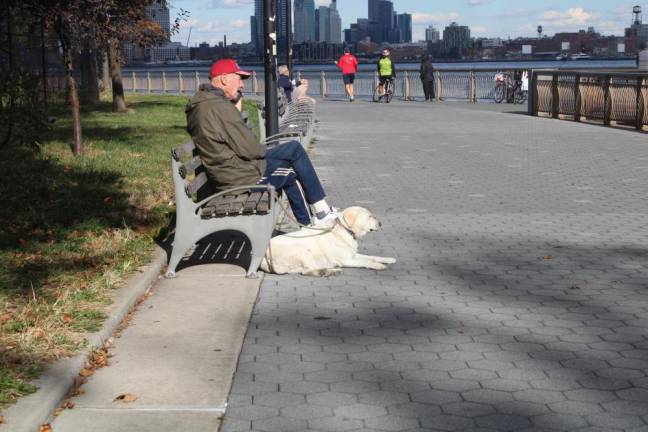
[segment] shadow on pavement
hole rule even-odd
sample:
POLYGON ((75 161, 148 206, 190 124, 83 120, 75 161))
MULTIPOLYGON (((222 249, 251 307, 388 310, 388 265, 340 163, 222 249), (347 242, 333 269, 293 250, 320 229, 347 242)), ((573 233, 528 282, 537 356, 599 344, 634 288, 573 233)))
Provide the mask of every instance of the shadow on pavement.
POLYGON ((618 420, 642 422, 639 416, 648 411, 648 400, 642 396, 646 382, 648 342, 638 314, 645 314, 647 252, 634 246, 608 244, 600 248, 518 237, 494 244, 485 237, 426 235, 436 246, 455 253, 469 243, 473 252, 429 258, 422 256, 417 263, 399 263, 383 273, 350 269, 337 279, 305 279, 299 276, 270 276, 270 284, 265 284, 249 329, 232 392, 224 430, 233 430, 246 424, 256 431, 285 420, 298 430, 347 430, 391 425, 392 430, 460 430, 515 431, 533 427, 568 431, 589 425, 612 429, 618 420), (302 418, 299 412, 317 412, 321 419, 302 418), (285 288, 298 285, 297 292, 285 288))

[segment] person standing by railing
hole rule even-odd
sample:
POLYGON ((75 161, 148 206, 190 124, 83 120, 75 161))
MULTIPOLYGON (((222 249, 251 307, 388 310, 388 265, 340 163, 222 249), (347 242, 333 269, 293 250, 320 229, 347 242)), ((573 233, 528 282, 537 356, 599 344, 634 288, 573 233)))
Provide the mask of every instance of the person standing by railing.
POLYGON ((434 71, 432 63, 430 57, 426 54, 422 56, 420 70, 420 77, 425 97, 425 101, 433 101, 435 96, 434 85, 434 71))
POLYGON ((358 62, 356 57, 351 53, 349 48, 345 47, 343 56, 339 60, 336 64, 342 71, 346 94, 350 102, 353 102, 355 94, 354 91, 354 85, 355 75, 357 71, 358 66, 358 62))

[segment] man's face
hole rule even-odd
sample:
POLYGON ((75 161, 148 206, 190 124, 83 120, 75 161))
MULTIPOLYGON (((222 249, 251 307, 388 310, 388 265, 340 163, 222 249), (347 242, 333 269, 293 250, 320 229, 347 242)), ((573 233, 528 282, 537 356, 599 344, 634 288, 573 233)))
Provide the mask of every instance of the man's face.
POLYGON ((390 52, 386 50, 382 52, 382 54, 384 57, 388 57, 390 54, 390 52))
POLYGON ((216 87, 222 89, 225 94, 227 98, 233 101, 238 99, 239 92, 243 93, 244 87, 244 81, 238 74, 232 73, 230 74, 222 75, 212 78, 212 84, 216 87))

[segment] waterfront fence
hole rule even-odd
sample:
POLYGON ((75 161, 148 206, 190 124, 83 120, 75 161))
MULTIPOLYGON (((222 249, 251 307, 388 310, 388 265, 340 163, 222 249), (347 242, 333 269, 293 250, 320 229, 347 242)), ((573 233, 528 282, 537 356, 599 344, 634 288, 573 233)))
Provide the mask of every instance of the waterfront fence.
MULTIPOLYGON (((499 72, 514 74, 515 70, 490 69, 437 69, 434 74, 435 78, 435 97, 439 100, 462 100, 472 102, 493 101, 495 85, 495 75, 499 72)), ((208 72, 128 72, 123 75, 123 82, 125 91, 133 93, 167 94, 193 94, 201 84, 208 83, 208 72)), ((335 98, 345 96, 345 87, 340 72, 309 71, 305 72, 296 71, 295 78, 308 80, 310 96, 335 98)), ((403 70, 398 72, 395 84, 395 98, 403 100, 419 100, 425 98, 418 70, 403 70)), ((372 98, 378 82, 377 72, 360 72, 356 74, 355 87, 356 97, 372 98)), ((256 73, 246 82, 245 94, 263 96, 265 89, 263 73, 256 73)))
POLYGON ((632 126, 641 131, 648 123, 648 73, 628 73, 612 72, 606 73, 571 71, 537 71, 532 74, 530 87, 531 95, 529 110, 532 115, 580 121, 594 121, 608 126, 616 124, 632 126))

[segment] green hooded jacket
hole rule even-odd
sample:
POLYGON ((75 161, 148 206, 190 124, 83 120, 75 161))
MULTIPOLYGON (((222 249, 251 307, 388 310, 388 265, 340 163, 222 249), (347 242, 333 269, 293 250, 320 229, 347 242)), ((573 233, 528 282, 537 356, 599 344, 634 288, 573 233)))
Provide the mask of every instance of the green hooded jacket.
POLYGON ((256 136, 244 121, 242 115, 231 101, 227 99, 223 91, 210 85, 202 85, 186 107, 187 125, 187 130, 198 150, 208 177, 217 191, 239 186, 256 184, 264 174, 266 165, 265 161, 266 147, 260 144, 256 136))

